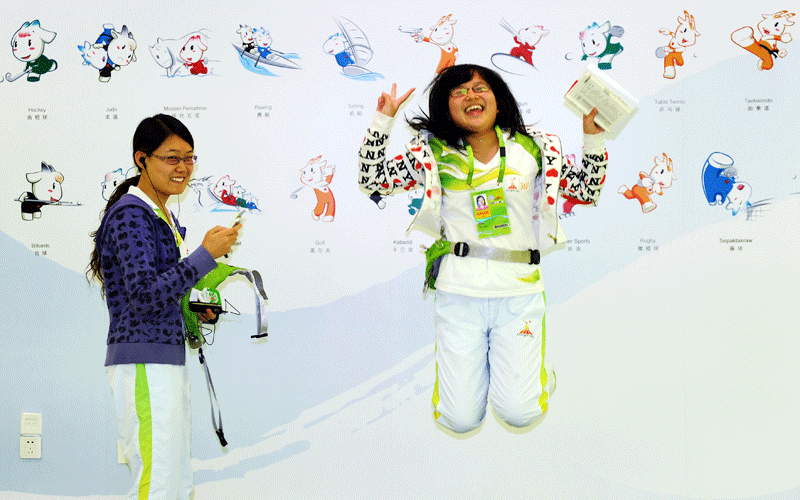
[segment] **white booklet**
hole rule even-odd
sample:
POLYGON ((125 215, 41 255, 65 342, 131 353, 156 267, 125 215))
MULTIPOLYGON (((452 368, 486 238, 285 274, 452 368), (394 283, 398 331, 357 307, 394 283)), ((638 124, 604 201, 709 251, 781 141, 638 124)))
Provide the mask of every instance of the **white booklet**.
POLYGON ((614 139, 628 123, 638 109, 638 101, 630 94, 602 71, 592 66, 588 66, 583 74, 572 86, 565 95, 564 105, 579 117, 589 113, 595 106, 599 111, 594 121, 605 130, 607 138, 614 139))

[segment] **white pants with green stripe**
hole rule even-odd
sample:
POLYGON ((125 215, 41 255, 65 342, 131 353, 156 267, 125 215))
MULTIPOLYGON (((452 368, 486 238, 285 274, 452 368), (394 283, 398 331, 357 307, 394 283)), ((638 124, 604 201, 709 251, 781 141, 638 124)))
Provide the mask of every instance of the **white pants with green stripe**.
POLYGON ((187 367, 183 365, 151 364, 126 364, 107 366, 114 401, 119 442, 134 479, 134 485, 125 498, 132 500, 187 500, 193 497, 194 486, 190 461, 191 429, 190 387, 187 367))
POLYGON ((545 341, 545 305, 544 294, 499 298, 477 298, 448 293, 437 289, 435 310, 436 330, 436 366, 437 374, 433 397, 434 413, 437 422, 456 432, 467 432, 479 426, 485 416, 488 398, 499 417, 513 426, 520 427, 529 425, 546 411, 548 397, 554 387, 555 376, 544 367, 545 341))

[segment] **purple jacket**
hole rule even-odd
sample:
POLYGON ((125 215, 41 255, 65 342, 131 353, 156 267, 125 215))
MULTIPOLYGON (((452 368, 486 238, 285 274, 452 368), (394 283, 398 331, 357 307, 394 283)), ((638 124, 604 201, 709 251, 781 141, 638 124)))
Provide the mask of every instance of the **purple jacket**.
MULTIPOLYGON (((185 342, 180 300, 198 280, 218 265, 205 248, 201 246, 182 260, 172 232, 167 223, 159 217, 147 203, 133 194, 126 194, 104 215, 94 242, 100 256, 110 320, 105 365, 136 363, 185 364, 185 342)), ((186 232, 173 217, 183 238, 186 232)))

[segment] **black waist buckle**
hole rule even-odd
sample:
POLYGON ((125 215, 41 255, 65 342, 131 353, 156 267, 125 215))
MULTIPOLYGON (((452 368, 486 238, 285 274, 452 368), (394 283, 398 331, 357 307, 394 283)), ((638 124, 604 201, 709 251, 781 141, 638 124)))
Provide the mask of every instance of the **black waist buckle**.
POLYGON ((457 242, 452 250, 454 254, 460 257, 464 257, 468 255, 469 251, 469 245, 465 242, 457 242))
POLYGON ((530 260, 529 264, 532 265, 538 265, 540 262, 541 257, 540 255, 540 251, 537 249, 532 249, 534 250, 529 250, 530 254, 530 260))

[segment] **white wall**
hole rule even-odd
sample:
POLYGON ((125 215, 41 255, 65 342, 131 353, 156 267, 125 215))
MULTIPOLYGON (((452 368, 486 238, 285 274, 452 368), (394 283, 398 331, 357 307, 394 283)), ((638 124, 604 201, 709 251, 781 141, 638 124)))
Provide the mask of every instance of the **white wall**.
MULTIPOLYGON (((23 22, 37 20, 56 36, 43 53, 59 65, 39 81, 0 81, 0 135, 2 278, 0 282, 0 499, 122 497, 131 482, 126 466, 117 464, 113 410, 103 365, 108 314, 96 286, 87 286, 83 274, 102 206, 101 183, 108 172, 131 167, 130 139, 138 121, 161 111, 181 117, 193 132, 200 161, 194 177, 232 178, 260 208, 249 212, 232 264, 260 270, 270 299, 270 339, 251 341, 254 322, 251 292, 241 281, 226 285, 222 293, 245 314, 223 320, 208 354, 230 446, 223 451, 212 433, 204 379, 195 355, 189 359, 194 399, 194 466, 199 498, 542 498, 555 499, 796 498, 800 491, 795 465, 800 447, 800 411, 794 402, 800 367, 797 354, 800 196, 797 86, 799 41, 779 44, 787 52, 770 71, 758 71, 755 57, 730 41, 735 29, 756 25, 766 13, 800 11, 800 3, 560 2, 521 7, 519 2, 349 2, 340 6, 296 3, 148 2, 133 4, 97 2, 77 8, 56 2, 2 3, 0 13, 0 74, 14 76, 24 71, 8 43, 23 22), (382 211, 356 189, 357 150, 381 92, 396 82, 401 90, 417 86, 406 113, 426 107, 424 90, 439 60, 439 48, 398 31, 398 25, 428 29, 450 13, 460 61, 486 65, 516 45, 500 19, 519 29, 539 25, 550 31, 537 45, 526 76, 502 72, 516 94, 526 120, 561 136, 567 153, 580 154, 580 122, 562 106, 562 95, 591 60, 582 62, 579 32, 594 22, 622 26, 622 51, 606 73, 641 100, 637 116, 618 139, 608 142, 610 168, 598 208, 577 207, 562 219, 570 244, 542 262, 549 303, 547 357, 555 363, 559 382, 549 415, 534 429, 516 433, 492 418, 468 437, 455 437, 435 427, 429 412, 434 379, 432 298, 421 297, 423 259, 417 249, 430 238, 405 234, 411 199, 397 196, 382 211), (128 26, 138 44, 135 61, 100 83, 97 70, 81 64, 79 45, 96 39, 105 23, 128 26), (751 208, 738 213, 706 202, 701 177, 705 160, 716 151, 733 157, 740 180, 752 187, 751 208), (197 30, 207 37, 209 74, 168 77, 149 52, 158 39, 178 39, 197 30), (350 78, 322 48, 344 17, 362 28, 374 53, 364 77, 350 78), (18 196, 31 188, 24 177, 45 161, 64 175, 62 200, 80 206, 44 206, 40 220, 22 220, 18 196), (269 30, 275 48, 301 67, 248 71, 234 47, 240 23, 269 30), (648 213, 616 191, 632 184, 665 152, 673 161, 677 180, 656 199, 657 209, 648 213), (300 169, 316 156, 337 168, 330 186, 337 200, 334 222, 313 221, 314 194, 300 183, 300 169), (670 41, 659 29, 675 30, 685 8, 695 17, 699 36, 673 80, 665 79, 656 49, 670 41), (43 413, 43 459, 20 460, 17 445, 20 412, 43 413)), ((235 212, 189 192, 171 207, 191 230, 190 246, 211 226, 227 223, 235 212)), ((409 132, 397 125, 389 153, 398 154, 409 132)))

